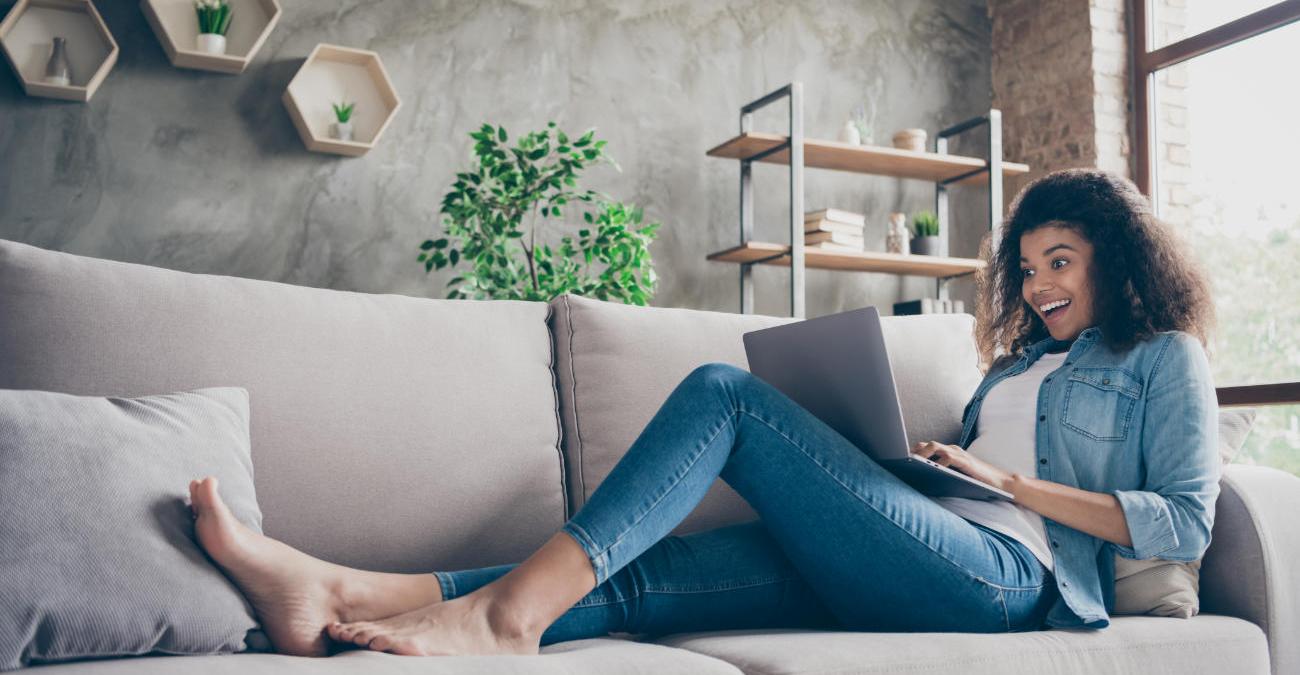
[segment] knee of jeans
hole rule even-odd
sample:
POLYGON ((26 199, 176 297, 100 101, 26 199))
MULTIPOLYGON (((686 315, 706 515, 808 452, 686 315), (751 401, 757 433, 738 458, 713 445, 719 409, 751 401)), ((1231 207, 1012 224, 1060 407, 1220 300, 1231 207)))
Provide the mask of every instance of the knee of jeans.
POLYGON ((685 379, 690 382, 707 386, 714 386, 740 383, 754 377, 749 371, 724 362, 712 362, 699 365, 685 379))

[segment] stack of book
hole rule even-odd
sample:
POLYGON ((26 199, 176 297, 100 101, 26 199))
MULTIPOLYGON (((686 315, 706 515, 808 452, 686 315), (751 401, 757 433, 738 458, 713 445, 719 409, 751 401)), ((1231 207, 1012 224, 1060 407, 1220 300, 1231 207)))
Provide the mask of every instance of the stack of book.
POLYGON ((860 251, 864 250, 864 239, 865 215, 829 208, 805 213, 805 247, 838 250, 851 250, 860 251))
POLYGON ((944 300, 929 298, 920 299, 894 303, 894 315, 936 314, 951 313, 965 313, 963 300, 944 300))

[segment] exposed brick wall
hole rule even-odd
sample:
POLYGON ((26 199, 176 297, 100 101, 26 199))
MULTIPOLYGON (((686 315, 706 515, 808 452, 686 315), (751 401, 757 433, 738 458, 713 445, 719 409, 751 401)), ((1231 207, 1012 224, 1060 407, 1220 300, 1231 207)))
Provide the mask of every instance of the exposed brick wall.
POLYGON ((991 34, 993 105, 1003 111, 1005 158, 1030 164, 1030 175, 1007 181, 1006 198, 1008 202, 1030 179, 1058 169, 1077 167, 1098 167, 1131 176, 1128 81, 1129 74, 1125 0, 988 0, 991 34))
MULTIPOLYGON (((1155 100, 1153 104, 1156 112, 1155 135, 1155 156, 1151 158, 1159 175, 1157 195, 1161 217, 1171 222, 1185 223, 1190 221, 1193 197, 1189 189, 1191 158, 1190 136, 1188 130, 1188 65, 1186 62, 1160 70, 1155 79, 1155 100)), ((1156 0, 1158 8, 1153 14, 1158 47, 1186 37, 1186 19, 1185 0, 1156 0)))
POLYGON ((1089 10, 1093 51, 1092 56, 1094 90, 1093 105, 1096 126, 1094 131, 1096 152, 1095 167, 1131 176, 1130 127, 1131 122, 1129 88, 1130 74, 1128 35, 1124 0, 1091 0, 1089 10))

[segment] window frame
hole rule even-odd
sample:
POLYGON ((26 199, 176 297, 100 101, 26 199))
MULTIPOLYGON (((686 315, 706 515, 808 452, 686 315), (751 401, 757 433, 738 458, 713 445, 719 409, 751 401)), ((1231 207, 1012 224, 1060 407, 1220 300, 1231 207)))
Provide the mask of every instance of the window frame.
MULTIPOLYGON (((1134 180, 1141 192, 1155 203, 1154 189, 1156 177, 1154 164, 1156 119, 1152 104, 1157 72, 1163 69, 1293 23, 1300 20, 1300 0, 1285 0, 1255 12, 1153 50, 1152 0, 1127 0, 1131 19, 1129 35, 1132 68, 1130 94, 1133 102, 1134 180)), ((1281 382, 1266 384, 1219 387, 1216 391, 1220 406, 1242 406, 1300 404, 1300 382, 1281 382)))

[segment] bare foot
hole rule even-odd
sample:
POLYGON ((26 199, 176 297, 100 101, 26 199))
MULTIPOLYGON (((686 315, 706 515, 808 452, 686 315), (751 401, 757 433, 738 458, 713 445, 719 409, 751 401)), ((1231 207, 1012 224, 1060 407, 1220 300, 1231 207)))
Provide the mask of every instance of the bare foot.
POLYGON ((254 532, 238 521, 220 498, 215 477, 190 482, 190 494, 199 544, 248 598, 277 653, 305 656, 325 656, 329 651, 324 629, 334 622, 374 619, 393 615, 441 601, 441 594, 435 576, 379 573, 357 570, 319 560, 276 540, 254 532))
POLYGON ((526 630, 487 586, 467 595, 378 621, 331 623, 326 630, 334 640, 401 655, 455 655, 538 654, 541 632, 526 630))

